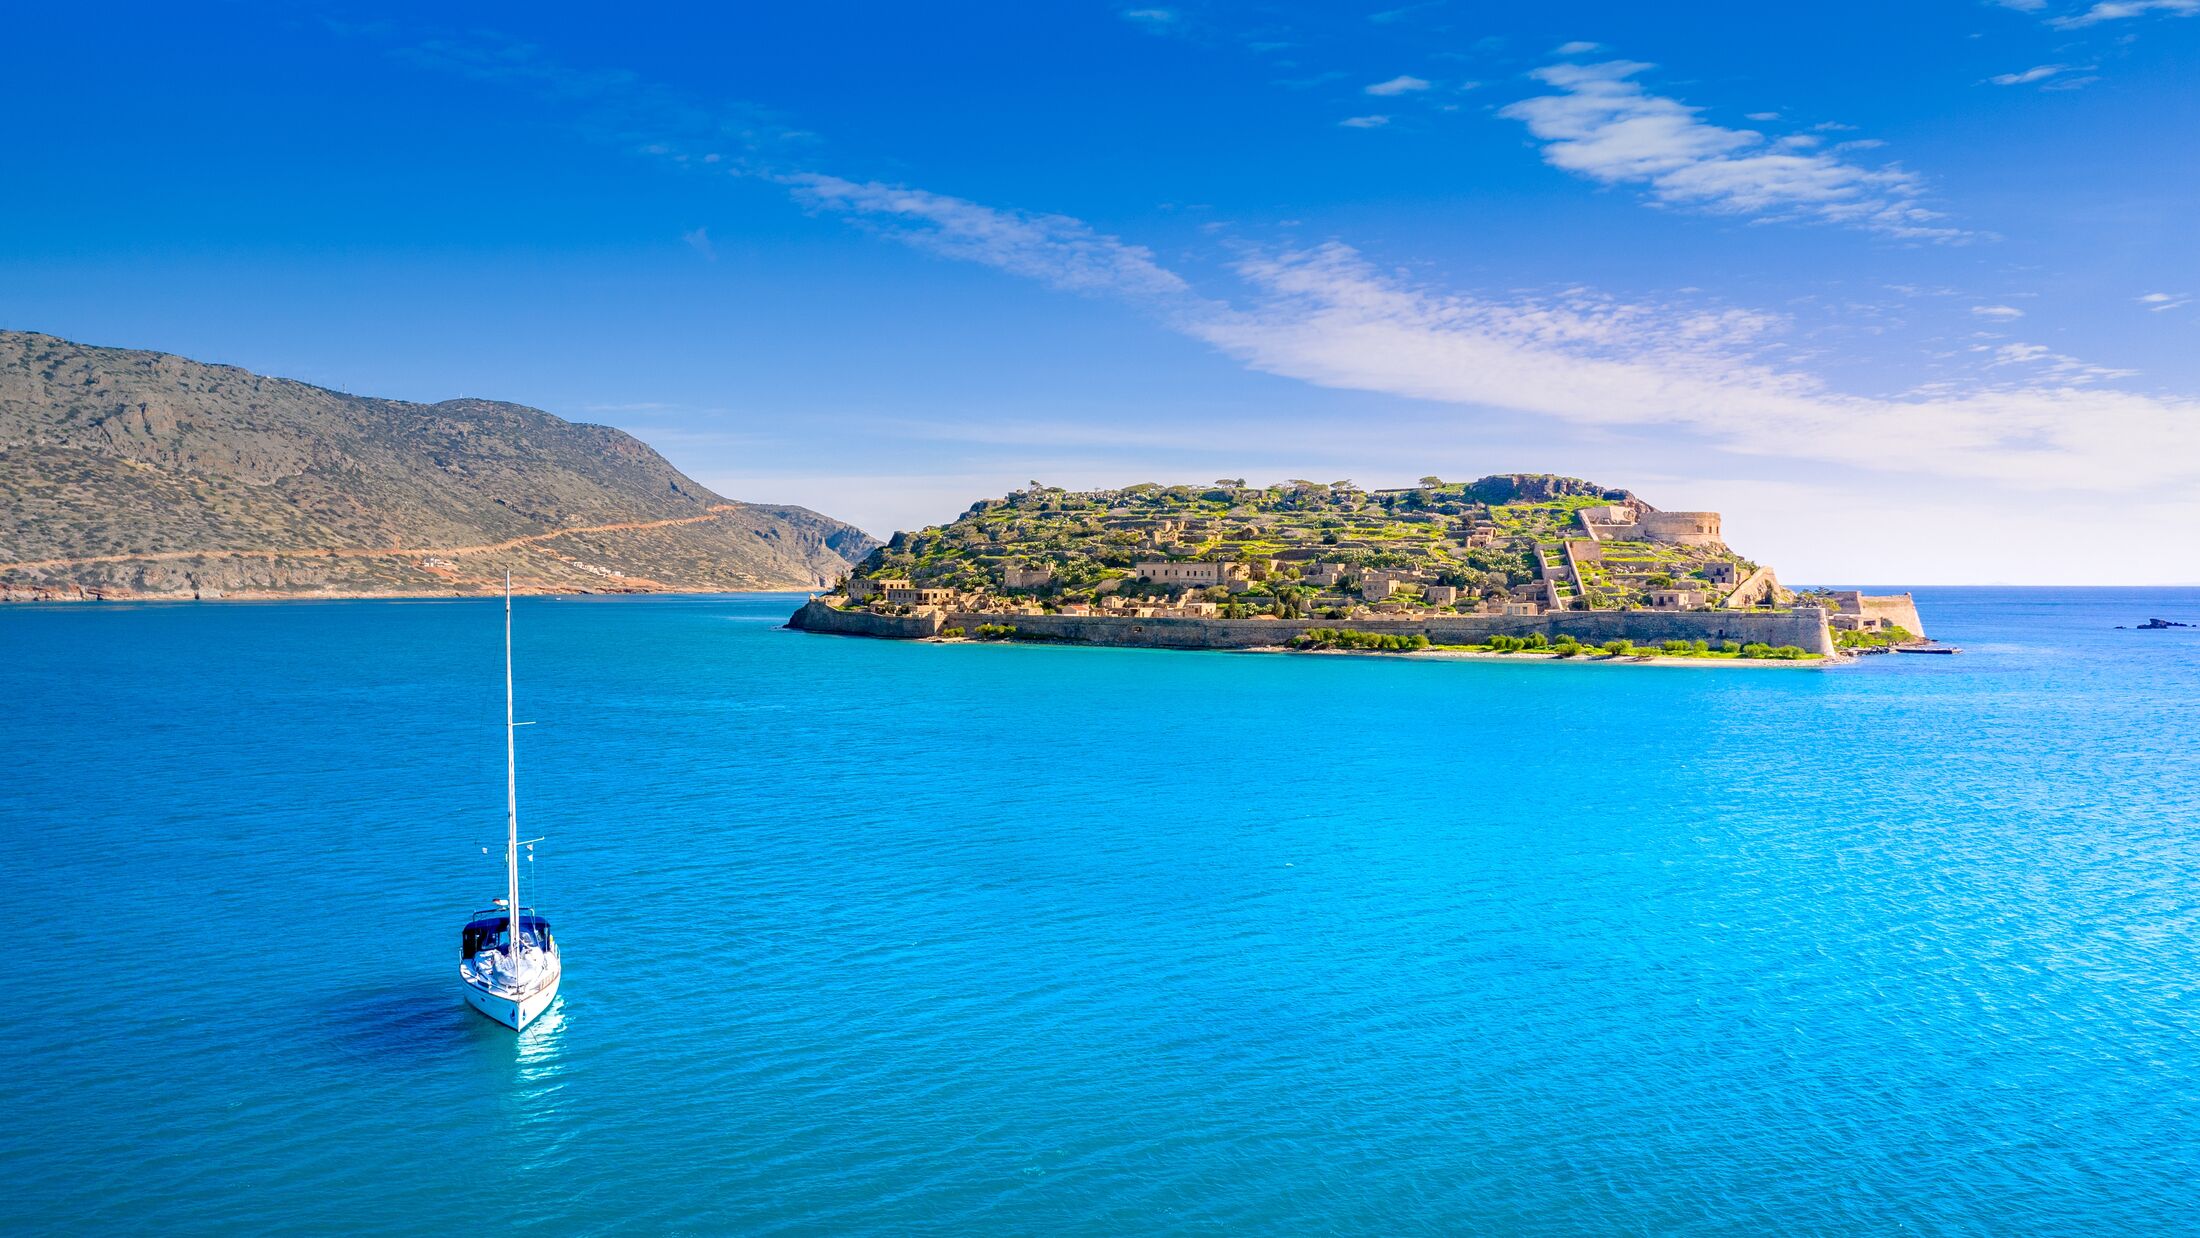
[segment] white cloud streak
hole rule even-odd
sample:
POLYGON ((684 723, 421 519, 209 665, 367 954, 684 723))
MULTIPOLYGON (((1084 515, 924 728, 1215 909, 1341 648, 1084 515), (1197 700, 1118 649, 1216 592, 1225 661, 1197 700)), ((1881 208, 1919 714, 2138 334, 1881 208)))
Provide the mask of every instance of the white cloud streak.
POLYGON ((1866 167, 1825 152, 1806 152, 1789 143, 1770 143, 1757 131, 1726 128, 1701 120, 1698 108, 1649 92, 1633 78, 1654 66, 1629 60, 1590 65, 1556 64, 1538 70, 1532 75, 1559 93, 1522 99, 1500 110, 1500 115, 1523 122, 1543 144, 1543 157, 1550 165, 1603 183, 1645 185, 1655 205, 1697 208, 1716 213, 1843 224, 1903 239, 1948 242, 1970 239, 1970 233, 1940 222, 1943 216, 1922 206, 1923 181, 1897 166, 1866 167))
POLYGON ((2064 29, 2080 28, 2106 21, 2127 19, 2152 14, 2191 16, 2200 12, 2200 0, 2103 0, 2080 12, 2051 19, 2049 24, 2064 29))
POLYGON ((1180 14, 1174 10, 1162 7, 1141 7, 1122 10, 1120 15, 1126 20, 1150 30, 1166 30, 1174 27, 1180 22, 1180 14))
POLYGON ((1414 92, 1427 91, 1432 86, 1428 80, 1408 75, 1400 75, 1391 79, 1364 87, 1366 95, 1385 97, 1396 96, 1414 92))
MULTIPOLYGON (((2028 344, 1983 345, 1990 369, 2031 378, 1886 396, 1845 394, 1818 376, 1768 359, 1784 322, 1771 314, 1623 302, 1582 290, 1546 298, 1468 296, 1416 287, 1383 273, 1346 245, 1242 255, 1230 266, 1239 286, 1225 298, 1201 293, 1147 250, 1069 216, 1000 209, 924 189, 765 166, 753 125, 697 127, 749 146, 751 159, 715 162, 687 141, 634 141, 629 147, 679 164, 775 182, 810 209, 848 216, 903 244, 1079 293, 1120 299, 1255 370, 1327 387, 1383 393, 1474 410, 1505 410, 1570 424, 1687 435, 1740 454, 1852 466, 1874 474, 1911 473, 2107 492, 2146 487, 2200 493, 2200 401, 2096 386, 2114 374, 2028 344)), ((1648 96, 1603 65, 1607 98, 1592 110, 1629 113, 1562 140, 1584 167, 1634 179, 1663 177, 1731 159, 1762 139, 1702 124, 1682 105, 1648 96)), ((614 75, 570 75, 521 48, 488 59, 442 57, 440 67, 527 85, 606 108, 618 123, 594 128, 618 136, 652 117, 666 125, 691 120, 691 111, 614 75)), ((2185 303, 2183 295, 2151 291, 2136 299, 2150 309, 2185 303)), ((2014 306, 1979 306, 1994 319, 2017 316, 2014 306)))
POLYGON ((1066 216, 998 210, 957 198, 879 182, 857 182, 813 172, 776 176, 804 204, 874 220, 895 239, 947 257, 977 262, 1074 292, 1110 294, 1137 300, 1184 297, 1190 290, 1184 279, 1159 265, 1149 250, 1097 232, 1084 222, 1066 216))
POLYGON ((1009 212, 922 191, 814 177, 790 181, 816 206, 886 219, 890 235, 921 248, 1078 291, 1115 293, 1136 300, 1172 329, 1201 340, 1252 369, 1322 386, 1549 417, 1564 423, 1648 431, 1684 431, 1735 453, 1891 471, 2096 490, 2138 485, 2200 486, 2200 402, 2100 388, 2095 381, 2122 376, 2029 344, 1985 346, 1991 367, 2024 367, 2034 380, 1889 397, 1844 394, 1817 376, 1766 362, 1764 345, 1782 326, 1772 314, 1619 302, 1582 289, 1549 299, 1489 299, 1416 289, 1383 274, 1347 245, 1244 256, 1232 265, 1243 291, 1234 301, 1196 295, 1189 282, 1155 264, 1152 254, 1066 217, 1009 212))
POLYGON ((1687 430, 1740 453, 2027 484, 2101 489, 2200 482, 2200 403, 2094 388, 2071 382, 2017 385, 1898 398, 1853 396, 1830 389, 1820 378, 1754 361, 1746 348, 1764 326, 1754 315, 1688 315, 1579 297, 1548 304, 1488 301, 1410 289, 1382 275, 1346 246, 1332 245, 1310 251, 1246 259, 1238 270, 1258 295, 1251 304, 1187 326, 1191 332, 1256 369, 1322 385, 1539 414, 1578 424, 1687 430))

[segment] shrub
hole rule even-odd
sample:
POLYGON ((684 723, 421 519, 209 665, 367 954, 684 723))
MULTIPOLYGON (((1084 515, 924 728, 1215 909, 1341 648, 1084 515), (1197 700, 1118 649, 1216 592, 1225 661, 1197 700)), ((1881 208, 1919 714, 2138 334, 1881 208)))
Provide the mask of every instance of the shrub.
POLYGON ((1768 657, 1772 652, 1771 647, 1761 642, 1751 642, 1742 645, 1739 650, 1741 657, 1757 659, 1768 657))
POLYGON ((1728 654, 1736 654, 1740 652, 1742 647, 1738 642, 1730 639, 1719 642, 1719 651, 1728 654))
POLYGON ((1538 650, 1547 648, 1549 644, 1548 638, 1543 633, 1534 633, 1525 638, 1523 647, 1527 649, 1538 650))
POLYGON ((1694 648, 1689 641, 1679 639, 1664 641, 1661 647, 1664 653, 1676 656, 1684 656, 1694 651, 1694 648))
POLYGON ((943 628, 939 634, 942 638, 959 638, 964 636, 964 629, 959 626, 943 628))
POLYGON ((1917 638, 1899 625, 1890 625, 1880 632, 1867 632, 1850 629, 1836 630, 1833 634, 1836 647, 1846 649, 1859 649, 1885 647, 1912 642, 1917 638))
POLYGON ((1405 652, 1430 648, 1430 640, 1423 634, 1403 635, 1365 632, 1351 629, 1313 628, 1292 637, 1288 646, 1295 649, 1338 649, 1391 652, 1405 652))
POLYGON ((1630 641, 1626 639, 1615 639, 1604 642, 1601 647, 1604 652, 1615 657, 1629 653, 1632 647, 1630 641))
POLYGON ((1710 651, 1710 646, 1708 640, 1698 639, 1693 642, 1691 646, 1692 652, 1698 656, 1702 656, 1707 655, 1710 651))
POLYGON ((1806 656, 1806 651, 1800 647, 1791 645, 1783 645, 1771 650, 1769 656, 1779 659, 1792 660, 1798 660, 1806 656))
POLYGON ((971 634, 977 640, 999 640, 1012 639, 1018 630, 1012 625, 985 623, 978 626, 971 634))

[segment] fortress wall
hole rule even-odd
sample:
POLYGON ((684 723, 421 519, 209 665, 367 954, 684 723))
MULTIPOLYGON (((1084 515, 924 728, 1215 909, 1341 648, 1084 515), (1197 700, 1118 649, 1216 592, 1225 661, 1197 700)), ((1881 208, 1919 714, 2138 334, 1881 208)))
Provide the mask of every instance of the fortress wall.
POLYGON ((1927 635, 1911 594, 1904 594, 1875 596, 1857 595, 1862 614, 1880 617, 1889 623, 1901 626, 1913 635, 1923 638, 1927 635))
POLYGON ((945 625, 973 628, 982 623, 1007 623, 1026 634, 1100 645, 1217 649, 1238 649, 1285 644, 1293 635, 1314 628, 1349 628, 1360 631, 1408 636, 1419 634, 1438 644, 1479 644, 1494 635, 1527 636, 1538 632, 1551 639, 1565 633, 1590 646, 1621 637, 1645 645, 1671 640, 1729 640, 1798 646, 1811 653, 1833 652, 1823 609, 1813 607, 1773 613, 1701 611, 1573 611, 1531 616, 1448 616, 1413 619, 1291 620, 1140 618, 1118 616, 1012 615, 949 612, 945 625))
POLYGON ((972 629, 983 623, 1011 624, 1024 634, 1097 645, 1214 649, 1238 649, 1278 645, 1309 629, 1347 627, 1360 631, 1409 636, 1419 634, 1438 644, 1475 644, 1495 635, 1525 636, 1540 633, 1550 640, 1567 633, 1589 646, 1624 638, 1643 645, 1672 640, 1730 640, 1796 646, 1820 655, 1833 651, 1823 608, 1809 607, 1766 613, 1707 611, 1572 611, 1530 616, 1433 616, 1425 618, 1334 620, 1285 620, 1158 618, 1094 615, 1007 615, 978 612, 930 612, 913 616, 882 616, 860 611, 842 611, 813 599, 791 618, 788 626, 812 632, 908 639, 931 637, 949 625, 972 629))
POLYGON ((1722 543, 1721 515, 1716 512, 1672 512, 1654 511, 1640 513, 1637 518, 1640 530, 1649 540, 1671 544, 1692 545, 1717 545, 1722 543))
POLYGON ((1760 567, 1735 585, 1721 602, 1723 606, 1736 609, 1759 605, 1769 604, 1780 596, 1780 587, 1772 568, 1760 567))
POLYGON ((788 626, 801 630, 836 634, 908 639, 936 636, 945 625, 940 611, 934 610, 908 616, 878 615, 863 611, 841 611, 813 598, 790 618, 788 626))

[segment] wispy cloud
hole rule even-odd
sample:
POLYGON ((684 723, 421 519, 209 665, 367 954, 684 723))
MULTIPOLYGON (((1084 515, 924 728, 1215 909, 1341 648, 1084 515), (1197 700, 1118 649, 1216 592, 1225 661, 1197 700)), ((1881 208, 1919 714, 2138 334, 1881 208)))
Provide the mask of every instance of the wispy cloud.
POLYGON ((1366 94, 1376 96, 1396 96, 1430 89, 1431 84, 1428 80, 1408 75, 1400 75, 1387 80, 1364 87, 1366 94))
MULTIPOLYGON (((396 58, 428 69, 529 92, 576 115, 578 126, 592 138, 652 154, 737 169, 753 160, 781 158, 815 138, 766 109, 740 102, 706 106, 630 72, 616 69, 577 69, 549 57, 537 45, 485 32, 461 37, 438 36, 391 44, 387 51, 396 58)), ((350 27, 330 22, 337 32, 387 40, 393 31, 381 26, 350 27)))
POLYGON ((1980 350, 1991 354, 1990 364, 1995 367, 2020 366, 2031 368, 2052 380, 2078 384, 2132 377, 2135 371, 2111 369, 2090 364, 2040 345, 2027 343, 2009 343, 1996 346, 1980 345, 1980 350))
POLYGON ((2200 453, 2200 403, 2115 391, 2071 381, 1992 386, 1900 398, 1841 394, 1813 375, 1764 363, 1749 352, 1765 325, 1758 315, 1677 313, 1668 307, 1627 305, 1580 293, 1551 302, 1496 301, 1417 290, 1382 274, 1350 248, 1334 244, 1309 251, 1248 258, 1238 270, 1257 294, 1251 304, 1187 324, 1187 329, 1254 368, 1322 385, 1540 414, 1576 424, 1680 427, 1740 453, 1829 461, 1868 469, 1927 472, 2013 482, 2108 489, 2127 484, 2194 484, 2200 453))
POLYGON ((2004 87, 2037 84, 2043 91, 2059 91, 2074 90, 2100 80, 2089 71, 2096 66, 2074 66, 2059 64, 2045 64, 2021 71, 1996 75, 1987 79, 1990 83, 2004 87))
POLYGON ((1560 56, 1577 56, 1591 54, 1602 50, 1602 44, 1588 41, 1572 41, 1560 45, 1554 49, 1554 54, 1560 56))
POLYGON ((716 261, 717 253, 705 227, 698 227, 690 231, 682 232, 682 238, 687 244, 708 261, 716 261))
POLYGON ((2066 29, 2080 28, 2106 21, 2126 19, 2153 14, 2191 16, 2200 12, 2200 0, 2102 0, 2079 12, 2050 19, 2050 25, 2066 29))
POLYGON ((2139 296, 2136 301, 2149 310, 2155 312, 2173 310, 2192 303, 2190 295, 2179 293, 2152 292, 2139 296))
POLYGON ((814 172, 776 176, 803 203, 876 221, 891 237, 944 256, 981 263, 1074 292, 1110 294, 1134 299, 1171 298, 1187 295, 1189 287, 1181 277, 1159 265, 1150 251, 1096 231, 1082 221, 1058 215, 1000 210, 946 195, 877 182, 856 182, 814 172))
POLYGON ((1983 305, 1971 307, 1971 312, 1977 316, 1997 321, 2011 321, 2024 317, 2024 311, 2014 306, 1998 305, 1983 305))
POLYGON ((1369 129, 1382 127, 1390 124, 1390 117, 1386 115, 1374 114, 1349 117, 1339 122, 1342 127, 1361 129, 1369 129))
POLYGON ((1941 386, 1902 397, 1841 393, 1816 374, 1773 362, 1784 319, 1750 310, 1622 301, 1582 288, 1547 297, 1481 297, 1415 288, 1379 271, 1356 251, 1336 242, 1304 251, 1244 252, 1230 266, 1241 289, 1227 298, 1200 294, 1146 251, 1068 218, 1008 211, 906 188, 817 179, 804 187, 820 207, 885 216, 904 242, 1069 289, 1126 296, 1169 328, 1202 341, 1256 370, 1322 386, 1380 393, 1476 410, 1505 410, 1586 426, 1687 432, 1737 454, 1830 462, 1865 469, 2105 490, 2133 484, 2200 485, 2200 403, 2099 387, 2122 374, 2027 344, 1979 345, 1989 368, 2027 374, 2009 382, 1941 386))
MULTIPOLYGON (((1302 250, 1237 249, 1223 291, 1201 291, 1145 248, 1066 215, 1005 209, 914 187, 838 177, 784 162, 709 163, 700 148, 668 138, 628 142, 628 149, 777 184, 810 209, 843 215, 903 244, 1077 293, 1115 298, 1137 307, 1165 328, 1204 342, 1252 369, 1322 386, 1382 393, 1450 407, 1465 425, 1495 409, 1574 425, 1686 434, 1733 452, 1895 471, 2113 491, 2151 485, 2200 487, 2200 400, 2127 391, 2101 385, 2112 373, 2028 344, 1982 343, 1988 370, 2010 377, 1895 395, 1851 394, 1782 356, 1780 315, 1683 303, 1629 302, 1581 289, 1545 296, 1459 294, 1406 283, 1340 243, 1302 250)), ((1594 147, 1582 166, 1646 181, 1719 161, 1763 139, 1706 125, 1672 101, 1626 102, 1622 108, 1647 109, 1633 138, 1595 124, 1582 136, 1551 139, 1594 147)), ((630 126, 685 125, 693 116, 640 83, 629 93, 591 75, 568 75, 529 56, 504 77, 567 99, 582 81, 585 101, 630 126)), ((2019 315, 2013 306, 1979 306, 1982 315, 2002 321, 2019 315)), ((2176 293, 2146 293, 2142 306, 2183 303, 2176 293)), ((1599 80, 1633 89, 1628 70, 1599 80)))
POLYGON ((1174 29, 1181 21, 1181 13, 1171 8, 1150 6, 1122 9, 1119 14, 1123 19, 1148 30, 1160 32, 1174 29))
MULTIPOLYGON (((1843 224, 1905 239, 1947 242, 1970 239, 1972 234, 1941 222, 1943 216, 1919 204, 1925 188, 1920 178, 1894 165, 1866 167, 1825 152, 1808 152, 1770 141, 1757 131, 1722 127, 1701 119, 1698 108, 1647 91, 1635 78, 1654 66, 1627 60, 1590 65, 1554 64, 1532 75, 1559 92, 1521 100, 1501 109, 1500 115, 1521 121, 1544 143, 1542 154, 1550 165, 1608 184, 1644 184, 1655 205, 1690 207, 1717 213, 1843 224)), ((1821 125, 1820 130, 1845 129, 1849 126, 1821 125)))
POLYGON ((1369 14, 1368 21, 1379 24, 1391 24, 1406 20, 1420 12, 1438 7, 1442 4, 1443 0, 1421 0, 1423 1, 1369 14))

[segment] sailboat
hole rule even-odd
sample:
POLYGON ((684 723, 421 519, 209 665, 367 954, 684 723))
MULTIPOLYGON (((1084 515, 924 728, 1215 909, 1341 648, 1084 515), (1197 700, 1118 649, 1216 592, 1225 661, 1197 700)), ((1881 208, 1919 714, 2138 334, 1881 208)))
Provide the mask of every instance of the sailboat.
POLYGON ((532 845, 541 839, 520 840, 517 823, 515 729, 522 724, 513 721, 511 585, 508 571, 504 598, 507 780, 507 896, 472 914, 463 931, 461 974, 467 1003, 488 1017, 519 1032, 551 1005, 557 994, 562 973, 560 955, 548 921, 520 903, 520 847, 527 846, 532 860, 532 845))

